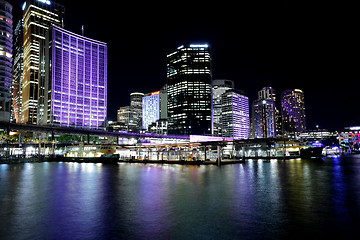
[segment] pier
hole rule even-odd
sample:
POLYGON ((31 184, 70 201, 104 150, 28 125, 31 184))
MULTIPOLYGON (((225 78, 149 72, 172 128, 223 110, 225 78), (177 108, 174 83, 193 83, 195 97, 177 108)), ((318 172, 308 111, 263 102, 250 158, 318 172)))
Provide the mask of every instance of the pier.
MULTIPOLYGON (((165 163, 176 164, 215 164, 217 165, 239 163, 243 162, 247 159, 281 159, 298 158, 302 149, 307 147, 298 141, 282 138, 243 139, 237 140, 208 136, 183 136, 161 135, 146 133, 110 132, 103 130, 96 130, 66 127, 46 126, 6 123, 0 123, 0 126, 7 130, 7 132, 13 131, 24 132, 35 132, 39 134, 46 134, 54 139, 59 134, 71 134, 80 136, 81 141, 77 144, 82 144, 82 146, 89 146, 89 136, 95 136, 112 137, 116 150, 117 158, 115 162, 165 163), (137 139, 134 144, 119 144, 119 138, 137 139), (163 141, 165 138, 172 141, 163 141)), ((86 162, 108 162, 110 159, 102 158, 98 158, 101 154, 86 156, 77 149, 74 154, 66 157, 73 157, 64 159, 60 156, 54 157, 55 149, 70 147, 76 147, 74 143, 70 142, 66 144, 58 143, 54 140, 47 143, 42 143, 40 136, 38 142, 26 143, 22 143, 20 136, 18 144, 6 144, 6 155, 0 157, 0 163, 30 162, 41 161, 63 161, 86 162), (33 152, 29 155, 24 153, 26 148, 31 148, 33 152)))

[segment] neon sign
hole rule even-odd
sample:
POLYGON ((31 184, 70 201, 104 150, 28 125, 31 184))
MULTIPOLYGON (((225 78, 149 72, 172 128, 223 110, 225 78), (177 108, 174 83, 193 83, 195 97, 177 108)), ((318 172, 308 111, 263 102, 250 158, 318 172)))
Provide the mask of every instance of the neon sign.
POLYGON ((152 91, 151 96, 160 94, 160 91, 156 91, 154 92, 153 93, 152 91))

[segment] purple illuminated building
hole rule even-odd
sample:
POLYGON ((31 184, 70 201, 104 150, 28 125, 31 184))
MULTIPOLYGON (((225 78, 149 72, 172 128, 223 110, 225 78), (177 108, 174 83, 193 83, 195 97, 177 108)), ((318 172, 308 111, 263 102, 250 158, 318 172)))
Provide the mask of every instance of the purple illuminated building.
POLYGON ((222 125, 222 137, 230 137, 236 139, 246 139, 249 137, 250 129, 249 104, 249 98, 241 92, 231 89, 222 94, 221 100, 222 110, 221 108, 222 115, 221 119, 222 125))
POLYGON ((44 44, 44 52, 41 53, 42 69, 42 74, 40 82, 39 101, 39 124, 69 126, 89 128, 104 128, 106 124, 107 104, 107 47, 106 43, 91 39, 71 32, 56 26, 52 26, 47 33, 45 41, 41 42, 44 44))
POLYGON ((304 94, 302 90, 298 89, 290 89, 284 91, 281 95, 281 102, 282 112, 283 126, 284 132, 291 135, 295 135, 306 130, 306 118, 305 111, 304 94))

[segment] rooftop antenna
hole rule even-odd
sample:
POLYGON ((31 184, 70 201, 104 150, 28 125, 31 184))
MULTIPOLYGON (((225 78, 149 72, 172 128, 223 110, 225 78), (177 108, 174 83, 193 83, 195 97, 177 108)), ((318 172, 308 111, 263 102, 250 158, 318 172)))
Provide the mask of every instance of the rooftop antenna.
POLYGON ((84 36, 84 25, 82 25, 81 30, 81 35, 84 36))

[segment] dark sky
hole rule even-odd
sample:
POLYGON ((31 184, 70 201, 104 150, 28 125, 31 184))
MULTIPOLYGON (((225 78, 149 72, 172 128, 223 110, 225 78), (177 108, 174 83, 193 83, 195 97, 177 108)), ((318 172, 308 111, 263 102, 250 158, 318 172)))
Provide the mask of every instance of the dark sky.
MULTIPOLYGON (((356 36, 356 19, 340 9, 329 9, 325 6, 307 5, 290 1, 270 1, 266 5, 219 1, 214 4, 209 1, 204 2, 168 1, 148 2, 134 1, 127 3, 123 1, 110 1, 96 2, 77 0, 57 0, 66 8, 65 28, 79 34, 81 25, 85 25, 85 36, 106 42, 108 46, 108 120, 116 120, 116 109, 129 104, 129 93, 137 91, 146 93, 158 90, 166 83, 166 54, 184 43, 206 43, 211 45, 213 79, 230 79, 235 81, 235 87, 244 90, 250 99, 250 103, 257 97, 257 93, 263 86, 272 86, 276 91, 278 100, 282 91, 291 88, 298 88, 304 90, 308 129, 314 129, 317 124, 322 128, 337 129, 352 125, 360 125, 360 118, 358 90, 359 74, 355 73, 355 61, 359 55, 357 44, 359 40, 356 36)), ((13 13, 17 19, 22 1, 15 0, 13 13)))

